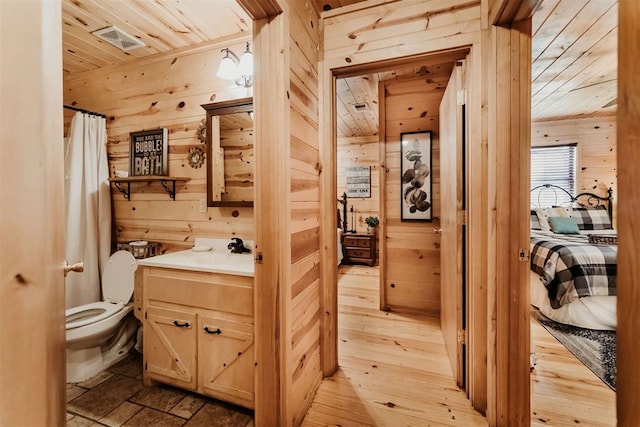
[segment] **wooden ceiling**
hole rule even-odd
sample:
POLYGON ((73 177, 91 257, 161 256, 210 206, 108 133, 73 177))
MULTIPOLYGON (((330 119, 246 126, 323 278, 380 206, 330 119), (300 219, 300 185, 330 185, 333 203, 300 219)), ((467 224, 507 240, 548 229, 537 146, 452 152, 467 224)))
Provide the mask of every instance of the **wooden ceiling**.
POLYGON ((63 69, 65 73, 75 73, 94 69, 142 57, 202 43, 240 33, 252 31, 252 21, 235 0, 218 0, 212 1, 190 0, 62 0, 63 40, 63 69), (91 32, 114 25, 142 42, 147 46, 126 52, 90 34, 91 32))
POLYGON ((532 67, 532 120, 541 121, 615 114, 617 107, 617 23, 618 6, 616 0, 544 0, 533 20, 532 67))
POLYGON ((415 63, 385 71, 359 76, 342 78, 338 79, 336 87, 337 133, 338 137, 372 136, 378 133, 379 124, 378 93, 378 82, 403 81, 421 79, 433 84, 435 89, 441 89, 442 93, 446 87, 456 59, 462 59, 466 56, 467 50, 460 52, 455 52, 426 59, 421 63, 415 63))
MULTIPOLYGON (((62 0, 63 38, 63 69, 67 75, 132 60, 145 56, 220 39, 252 30, 251 19, 235 0, 62 0), (115 25, 145 43, 146 47, 125 52, 93 36, 91 32, 111 25, 115 25)), ((544 0, 533 18, 532 77, 532 120, 537 121, 614 114, 616 110, 617 64, 617 0, 544 0)), ((422 76, 436 64, 425 66, 412 64, 384 72, 358 77, 351 77, 338 80, 338 122, 339 136, 365 136, 377 133, 377 88, 379 80, 407 78, 411 76, 422 76)), ((358 3, 363 0, 315 0, 318 10, 333 9, 358 3)))
MULTIPOLYGON (((544 121, 615 114, 617 105, 617 0, 544 0, 534 16, 533 23, 532 58, 532 121, 544 121)), ((419 75, 419 67, 409 67, 388 72, 337 80, 338 137, 367 136, 377 134, 377 81, 392 78, 406 78, 413 75, 419 75), (372 108, 358 111, 352 106, 364 104, 372 108)), ((343 0, 332 3, 356 3, 343 0)))

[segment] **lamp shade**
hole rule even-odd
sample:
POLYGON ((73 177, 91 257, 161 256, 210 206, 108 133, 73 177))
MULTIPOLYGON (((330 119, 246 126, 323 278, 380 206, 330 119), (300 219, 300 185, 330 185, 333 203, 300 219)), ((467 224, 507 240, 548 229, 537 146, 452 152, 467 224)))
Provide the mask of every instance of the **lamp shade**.
POLYGON ((238 68, 236 64, 232 58, 228 55, 221 60, 216 76, 222 79, 233 80, 239 77, 238 68))
POLYGON ((247 49, 240 58, 240 62, 238 68, 240 76, 253 76, 253 56, 251 52, 247 49))

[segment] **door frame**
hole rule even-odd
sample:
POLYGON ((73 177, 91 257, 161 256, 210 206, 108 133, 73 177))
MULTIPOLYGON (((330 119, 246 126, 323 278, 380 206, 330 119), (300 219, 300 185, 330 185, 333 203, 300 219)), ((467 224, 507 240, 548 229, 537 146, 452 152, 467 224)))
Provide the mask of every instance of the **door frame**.
MULTIPOLYGON (((338 369, 337 315, 337 245, 334 232, 327 233, 337 227, 336 215, 337 203, 337 170, 336 86, 337 78, 371 73, 392 68, 400 64, 404 66, 414 63, 422 64, 437 56, 467 52, 467 74, 472 81, 479 81, 481 69, 480 42, 467 45, 453 46, 441 50, 429 51, 407 57, 396 57, 370 63, 337 68, 324 67, 320 70, 322 107, 320 123, 326 123, 321 128, 320 150, 323 169, 321 176, 321 211, 323 215, 321 239, 321 310, 325 315, 321 328, 321 360, 324 376, 331 376, 338 369)), ((480 136, 482 132, 482 110, 480 88, 470 85, 468 93, 468 118, 471 125, 468 130, 469 146, 467 168, 469 177, 471 171, 480 172, 486 166, 481 162, 482 148, 480 136)), ((468 393, 479 402, 476 406, 486 405, 486 365, 487 343, 485 339, 470 340, 468 345, 469 375, 468 393)), ((380 153, 380 216, 381 220, 380 235, 380 283, 383 290, 385 273, 384 261, 385 257, 384 247, 385 219, 384 208, 385 199, 384 172, 385 168, 384 137, 379 131, 381 144, 380 153)), ((481 270, 469 265, 468 301, 487 301, 486 288, 480 278, 481 270)), ((475 307, 467 313, 470 337, 475 333, 486 338, 486 307, 475 307)), ((479 225, 482 220, 480 193, 475 194, 469 191, 468 209, 477 209, 470 215, 469 230, 479 225)), ((477 239, 469 245, 474 254, 483 253, 482 239, 477 239)), ((382 109, 380 117, 385 117, 382 109)), ((382 122, 380 128, 384 130, 382 122)))
MULTIPOLYGON (((469 264, 469 397, 474 408, 486 412, 489 424, 501 426, 528 425, 530 417, 530 402, 528 294, 511 285, 514 279, 524 287, 528 266, 519 258, 520 248, 528 248, 528 220, 522 208, 519 196, 529 192, 520 190, 526 180, 526 169, 511 168, 511 160, 522 162, 530 144, 530 58, 523 59, 531 45, 530 20, 540 0, 484 0, 481 4, 481 24, 477 32, 464 33, 463 39, 472 46, 469 63, 471 79, 478 87, 470 88, 469 103, 469 183, 469 258, 479 261, 469 264), (498 102, 502 102, 500 112, 502 116, 498 119, 498 102), (511 207, 512 196, 517 205, 511 207)), ((335 153, 336 149, 334 115, 335 75, 347 69, 353 70, 371 65, 365 63, 344 67, 343 58, 335 55, 323 58, 319 72, 321 89, 320 131, 322 216, 321 235, 321 310, 325 315, 321 327, 321 355, 323 373, 327 376, 337 370, 337 307, 335 247, 335 153)), ((381 62, 398 60, 397 51, 390 46, 379 45, 375 55, 381 62)), ((351 5, 349 13, 372 13, 362 5, 351 5)), ((456 39, 438 40, 437 47, 445 49, 456 43, 456 39)), ((344 58, 348 64, 354 62, 354 56, 344 58)), ((341 14, 328 12, 325 17, 341 14)))

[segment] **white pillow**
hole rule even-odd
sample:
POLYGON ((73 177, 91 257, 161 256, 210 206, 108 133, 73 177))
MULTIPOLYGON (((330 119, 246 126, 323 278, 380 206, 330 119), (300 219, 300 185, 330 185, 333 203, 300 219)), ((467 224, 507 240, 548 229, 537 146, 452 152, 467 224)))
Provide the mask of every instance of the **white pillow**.
POLYGON ((541 230, 546 231, 550 231, 551 227, 548 220, 549 217, 570 217, 569 212, 570 208, 560 207, 549 207, 547 208, 536 208, 535 211, 538 217, 540 225, 541 230))

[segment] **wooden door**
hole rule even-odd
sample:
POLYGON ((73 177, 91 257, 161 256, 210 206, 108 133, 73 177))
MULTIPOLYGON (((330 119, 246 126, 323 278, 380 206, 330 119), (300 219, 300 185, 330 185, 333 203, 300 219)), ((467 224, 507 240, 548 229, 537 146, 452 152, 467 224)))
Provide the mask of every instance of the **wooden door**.
POLYGON ((198 315, 198 340, 199 392, 249 408, 254 408, 255 357, 253 331, 254 327, 251 321, 243 321, 232 319, 227 314, 198 315))
POLYGON ((464 164, 463 160, 464 138, 464 105, 465 93, 462 82, 463 65, 461 61, 454 69, 440 106, 440 142, 441 224, 441 325, 449 358, 457 384, 461 387, 465 387, 465 346, 464 313, 465 301, 463 265, 464 247, 464 164))
POLYGON ((156 379, 163 382, 189 389, 195 390, 197 377, 196 372, 196 316, 194 312, 148 306, 145 311, 144 332, 143 336, 144 344, 144 351, 143 355, 145 374, 145 383, 149 383, 148 379, 156 379))
POLYGON ((2 43, 2 59, 0 63, 0 126, 2 133, 0 208, 0 339, 0 426, 65 425, 65 293, 63 272, 64 254, 64 164, 63 149, 61 7, 58 0, 47 1, 0 1, 0 39, 2 43))

